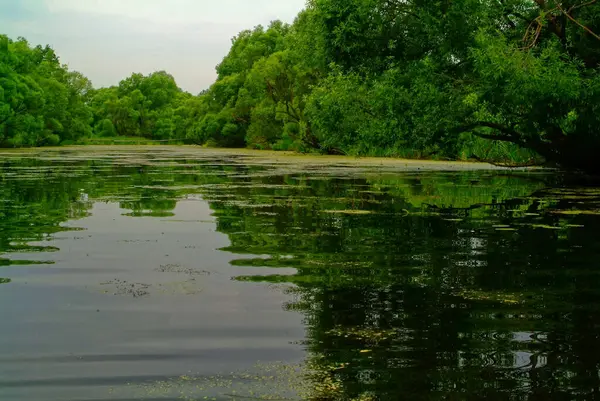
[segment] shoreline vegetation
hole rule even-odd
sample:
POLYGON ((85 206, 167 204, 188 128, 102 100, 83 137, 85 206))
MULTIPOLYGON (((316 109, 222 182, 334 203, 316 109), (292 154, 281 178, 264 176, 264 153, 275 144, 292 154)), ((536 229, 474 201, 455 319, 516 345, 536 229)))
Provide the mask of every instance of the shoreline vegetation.
POLYGON ((110 88, 95 88, 83 74, 67 69, 51 46, 32 46, 23 38, 12 39, 0 34, 0 148, 15 148, 66 145, 119 145, 180 144, 337 155, 427 160, 475 160, 512 167, 542 165, 595 174, 600 173, 600 130, 600 2, 544 0, 466 1, 342 0, 310 0, 291 25, 274 20, 268 27, 258 26, 233 37, 231 49, 217 68, 217 80, 211 87, 195 96, 180 89, 172 76, 163 70, 148 75, 134 74, 110 88))

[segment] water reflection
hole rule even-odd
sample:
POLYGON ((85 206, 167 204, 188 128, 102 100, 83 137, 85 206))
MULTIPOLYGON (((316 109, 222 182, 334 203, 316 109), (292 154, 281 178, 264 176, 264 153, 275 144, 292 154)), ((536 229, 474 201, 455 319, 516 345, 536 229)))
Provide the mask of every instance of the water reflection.
POLYGON ((118 202, 126 217, 161 218, 176 216, 174 209, 184 200, 201 199, 209 204, 219 232, 228 236, 229 244, 219 250, 235 255, 230 264, 243 272, 234 276, 238 282, 289 283, 287 309, 304 316, 307 379, 301 397, 319 400, 439 400, 480 398, 509 400, 590 399, 600 392, 600 350, 596 346, 600 331, 600 276, 597 264, 600 254, 600 189, 561 186, 551 175, 479 171, 451 172, 379 171, 336 166, 316 169, 272 163, 248 163, 233 156, 183 157, 167 154, 150 157, 138 154, 109 158, 13 159, 4 163, 0 181, 0 264, 30 264, 16 256, 26 251, 27 257, 57 250, 47 246, 32 245, 73 227, 62 224, 91 215, 94 202, 118 202))

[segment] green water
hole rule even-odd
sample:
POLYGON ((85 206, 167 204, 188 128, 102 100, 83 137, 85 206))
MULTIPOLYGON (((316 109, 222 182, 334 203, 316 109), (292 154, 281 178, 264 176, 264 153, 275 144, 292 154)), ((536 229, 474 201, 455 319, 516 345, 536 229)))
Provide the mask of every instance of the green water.
POLYGON ((600 188, 569 186, 557 174, 448 167, 366 165, 329 161, 319 164, 197 150, 177 151, 169 148, 141 151, 117 148, 107 151, 62 151, 2 153, 0 163, 0 400, 224 400, 249 399, 374 400, 592 400, 600 394, 600 188))

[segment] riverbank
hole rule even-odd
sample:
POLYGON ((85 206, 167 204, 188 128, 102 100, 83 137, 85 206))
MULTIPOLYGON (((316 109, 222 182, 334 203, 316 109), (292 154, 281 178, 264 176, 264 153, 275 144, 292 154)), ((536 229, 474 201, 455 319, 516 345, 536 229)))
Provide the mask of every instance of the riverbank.
MULTIPOLYGON (((170 158, 174 157, 188 159, 208 158, 216 156, 229 157, 247 164, 281 164, 317 167, 338 166, 352 167, 350 166, 381 168, 396 170, 447 170, 451 171, 472 170, 514 170, 516 169, 497 166, 487 163, 471 161, 447 161, 404 159, 377 157, 362 157, 310 154, 303 154, 287 151, 283 151, 219 148, 209 148, 192 145, 75 145, 70 146, 35 148, 7 149, 0 149, 0 157, 26 157, 30 155, 34 157, 64 157, 70 154, 80 154, 84 152, 91 158, 118 153, 127 158, 129 162, 137 158, 140 163, 146 163, 154 156, 168 154, 170 158)), ((526 167, 517 170, 539 170, 539 168, 526 167)))

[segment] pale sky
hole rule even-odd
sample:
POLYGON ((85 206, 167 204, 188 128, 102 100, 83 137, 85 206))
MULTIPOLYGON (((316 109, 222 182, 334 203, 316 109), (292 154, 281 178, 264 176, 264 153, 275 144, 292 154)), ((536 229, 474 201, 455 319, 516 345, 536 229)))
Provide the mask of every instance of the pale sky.
POLYGON ((175 77, 180 87, 195 94, 208 87, 216 78, 215 67, 227 53, 231 44, 231 38, 241 31, 261 24, 265 26, 275 18, 291 23, 300 10, 304 8, 306 0, 0 0, 0 32, 14 39, 22 35, 32 44, 50 44, 59 55, 62 63, 68 64, 70 69, 79 71, 91 79, 96 87, 114 85, 133 72, 147 73, 164 69, 175 77))

